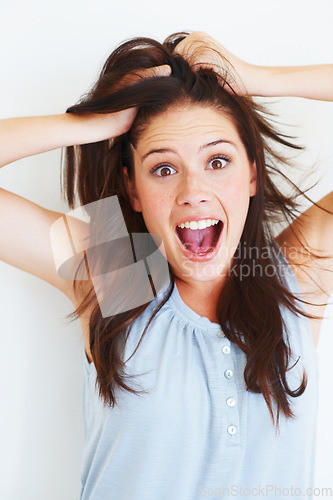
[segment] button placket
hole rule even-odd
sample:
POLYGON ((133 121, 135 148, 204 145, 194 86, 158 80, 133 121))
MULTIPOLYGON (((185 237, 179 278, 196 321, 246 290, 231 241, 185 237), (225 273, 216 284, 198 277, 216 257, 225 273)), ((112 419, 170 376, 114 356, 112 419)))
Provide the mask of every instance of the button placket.
POLYGON ((222 403, 221 411, 222 411, 221 417, 224 422, 225 444, 232 447, 240 445, 239 424, 239 409, 237 403, 237 389, 235 381, 235 375, 231 343, 222 331, 220 331, 215 335, 220 339, 218 343, 220 351, 220 357, 223 368, 222 372, 223 376, 221 380, 223 383, 219 390, 223 390, 222 403), (222 409, 224 405, 224 412, 222 409))
POLYGON ((224 333, 222 331, 217 334, 218 338, 225 339, 220 348, 221 355, 230 366, 225 368, 224 372, 224 378, 228 387, 228 391, 226 395, 225 404, 228 408, 226 415, 228 415, 227 421, 226 432, 227 436, 229 437, 228 442, 231 446, 239 445, 240 440, 239 431, 239 410, 237 404, 237 397, 233 396, 237 393, 234 377, 234 368, 231 353, 231 347, 229 339, 226 338, 224 333))
POLYGON ((226 399, 226 403, 232 412, 231 415, 231 419, 230 419, 232 423, 227 427, 227 432, 233 439, 234 440, 233 436, 235 436, 238 432, 238 427, 234 424, 237 423, 238 425, 239 420, 239 416, 237 407, 236 406, 236 399, 231 396, 226 399))

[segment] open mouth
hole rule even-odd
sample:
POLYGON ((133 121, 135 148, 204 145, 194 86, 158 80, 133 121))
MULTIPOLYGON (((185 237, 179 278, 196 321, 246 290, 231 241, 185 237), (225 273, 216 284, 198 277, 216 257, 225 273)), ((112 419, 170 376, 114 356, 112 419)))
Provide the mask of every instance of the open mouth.
POLYGON ((219 239, 223 226, 222 221, 218 221, 218 223, 209 227, 202 229, 198 229, 182 228, 176 225, 176 232, 181 243, 184 248, 188 251, 195 255, 199 256, 203 256, 213 252, 219 239))

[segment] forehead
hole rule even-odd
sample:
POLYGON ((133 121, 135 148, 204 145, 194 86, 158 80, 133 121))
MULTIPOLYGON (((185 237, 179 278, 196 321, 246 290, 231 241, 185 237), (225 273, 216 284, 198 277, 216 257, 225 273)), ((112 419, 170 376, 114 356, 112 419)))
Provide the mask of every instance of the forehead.
POLYGON ((198 105, 187 105, 185 106, 173 106, 150 120, 146 126, 138 141, 136 149, 140 149, 152 146, 162 145, 169 142, 180 143, 185 143, 199 141, 201 142, 209 137, 216 138, 225 139, 236 142, 241 142, 236 128, 228 114, 215 108, 198 105))

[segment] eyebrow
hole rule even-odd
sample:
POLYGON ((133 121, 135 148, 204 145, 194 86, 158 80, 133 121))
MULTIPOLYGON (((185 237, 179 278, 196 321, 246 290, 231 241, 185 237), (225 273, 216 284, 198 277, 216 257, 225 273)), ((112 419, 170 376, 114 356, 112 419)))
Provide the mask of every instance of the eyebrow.
MULTIPOLYGON (((223 143, 227 143, 238 149, 236 144, 232 141, 223 139, 218 139, 220 140, 213 141, 203 145, 199 148, 199 151, 201 151, 209 147, 210 147, 223 143)), ((170 148, 162 148, 158 149, 153 149, 148 152, 141 157, 141 161, 145 160, 148 156, 153 154, 160 153, 165 153, 170 152, 175 153, 177 152, 170 148)))

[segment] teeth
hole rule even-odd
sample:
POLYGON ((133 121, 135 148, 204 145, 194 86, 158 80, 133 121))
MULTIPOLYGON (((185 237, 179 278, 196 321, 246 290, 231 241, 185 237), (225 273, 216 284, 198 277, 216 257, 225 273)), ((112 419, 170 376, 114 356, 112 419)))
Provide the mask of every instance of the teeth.
POLYGON ((204 219, 206 220, 194 221, 188 221, 184 223, 179 224, 178 227, 183 228, 188 228, 194 230, 199 229, 203 229, 207 227, 209 227, 218 223, 219 221, 220 220, 208 219, 204 219))

